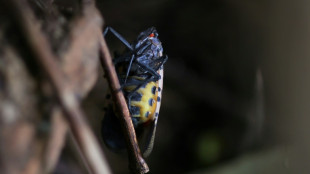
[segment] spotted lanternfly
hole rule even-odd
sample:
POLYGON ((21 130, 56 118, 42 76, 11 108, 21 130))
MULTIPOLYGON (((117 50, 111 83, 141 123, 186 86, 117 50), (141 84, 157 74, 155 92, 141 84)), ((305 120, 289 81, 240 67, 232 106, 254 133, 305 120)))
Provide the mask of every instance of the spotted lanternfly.
MULTIPOLYGON (((114 59, 115 68, 118 74, 119 80, 122 87, 122 90, 127 101, 128 106, 139 143, 145 157, 151 153, 153 146, 161 101, 161 97, 163 86, 163 65, 168 59, 167 55, 163 55, 163 50, 162 45, 158 37, 158 33, 154 27, 149 28, 139 34, 136 40, 133 44, 129 44, 120 34, 110 27, 107 27, 103 34, 106 35, 109 31, 121 41, 128 49, 128 51, 114 59)), ((105 143, 109 148, 115 151, 119 151, 125 148, 125 141, 122 133, 120 124, 115 115, 114 107, 110 103, 102 122, 102 136, 105 143)))

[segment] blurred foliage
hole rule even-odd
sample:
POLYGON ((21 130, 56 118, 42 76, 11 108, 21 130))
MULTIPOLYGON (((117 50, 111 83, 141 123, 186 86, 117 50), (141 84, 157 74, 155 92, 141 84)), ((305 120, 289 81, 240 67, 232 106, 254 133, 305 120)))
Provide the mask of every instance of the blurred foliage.
POLYGON ((217 135, 212 133, 204 133, 202 136, 197 138, 196 146, 193 147, 196 149, 196 155, 198 160, 199 158, 199 163, 208 165, 209 164, 218 161, 221 155, 222 147, 222 143, 219 138, 221 138, 217 135))

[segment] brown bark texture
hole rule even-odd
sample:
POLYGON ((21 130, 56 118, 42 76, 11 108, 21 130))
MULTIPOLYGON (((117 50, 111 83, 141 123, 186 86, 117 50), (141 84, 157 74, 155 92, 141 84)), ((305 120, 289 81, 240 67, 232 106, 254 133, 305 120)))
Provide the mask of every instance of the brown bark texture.
POLYGON ((84 159, 87 167, 91 173, 111 173, 101 149, 85 118, 84 114, 79 105, 83 98, 87 95, 94 85, 98 77, 99 47, 98 31, 102 26, 102 19, 95 6, 93 1, 73 2, 75 1, 57 2, 46 0, 24 1, 0 2, 0 127, 0 171, 4 174, 37 174, 53 172, 65 143, 68 130, 70 129, 84 159))

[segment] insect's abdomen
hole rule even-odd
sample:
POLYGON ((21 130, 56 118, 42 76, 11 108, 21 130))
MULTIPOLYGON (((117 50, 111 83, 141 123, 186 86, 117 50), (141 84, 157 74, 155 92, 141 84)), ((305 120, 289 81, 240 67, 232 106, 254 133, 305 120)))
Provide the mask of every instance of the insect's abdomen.
MULTIPOLYGON (((134 93, 129 104, 131 109, 130 110, 133 123, 136 128, 142 125, 146 125, 154 120, 156 116, 156 107, 159 106, 158 102, 158 82, 154 82, 152 81, 141 87, 134 93)), ((115 151, 118 151, 125 148, 125 144, 124 137, 121 130, 121 126, 116 116, 112 105, 109 105, 106 111, 102 124, 102 134, 104 141, 107 146, 115 151)), ((125 93, 129 93, 137 87, 136 85, 131 85, 133 86, 128 86, 123 89, 125 93)), ((136 77, 134 78, 130 77, 127 82, 130 83, 139 80, 143 80, 136 77)))
MULTIPOLYGON (((140 88, 134 93, 132 98, 129 104, 130 106, 130 111, 132 115, 133 123, 136 125, 147 123, 154 120, 155 119, 158 95, 158 82, 152 82, 154 81, 147 83, 145 86, 140 88)), ((126 87, 125 86, 124 90, 129 93, 130 92, 136 88, 136 87, 137 86, 134 85, 126 87)), ((130 80, 128 80, 128 83, 130 83, 130 80)))

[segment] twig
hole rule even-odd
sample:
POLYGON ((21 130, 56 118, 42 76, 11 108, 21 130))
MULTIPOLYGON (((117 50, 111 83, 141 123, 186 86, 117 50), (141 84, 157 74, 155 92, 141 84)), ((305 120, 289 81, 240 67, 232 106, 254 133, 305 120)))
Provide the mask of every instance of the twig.
POLYGON ((122 114, 118 117, 124 130, 124 134, 126 138, 129 156, 130 169, 135 173, 143 174, 148 172, 149 170, 148 166, 141 154, 137 141, 136 137, 135 130, 132 123, 130 114, 127 105, 126 101, 122 92, 120 89, 121 88, 112 60, 111 56, 108 49, 104 38, 103 37, 101 32, 98 32, 100 36, 100 59, 107 78, 109 82, 110 88, 118 110, 122 114))
POLYGON ((66 122, 63 117, 63 115, 59 107, 55 107, 52 112, 51 132, 49 136, 48 144, 47 144, 44 162, 45 162, 43 170, 44 170, 43 173, 51 173, 56 165, 58 160, 61 153, 61 149, 62 149, 65 143, 67 133, 68 129, 68 126, 66 122))
POLYGON ((79 104, 72 91, 67 87, 66 82, 63 73, 59 67, 56 61, 57 60, 53 53, 52 54, 51 48, 47 40, 39 28, 38 24, 34 22, 34 17, 33 13, 30 9, 26 1, 16 0, 11 1, 16 21, 17 21, 25 33, 24 34, 36 59, 46 73, 50 81, 56 92, 59 101, 68 121, 70 127, 76 139, 83 154, 87 160, 91 169, 94 174, 107 174, 111 173, 106 161, 102 155, 103 155, 98 143, 95 138, 92 132, 85 119, 84 114, 80 108, 79 104))

